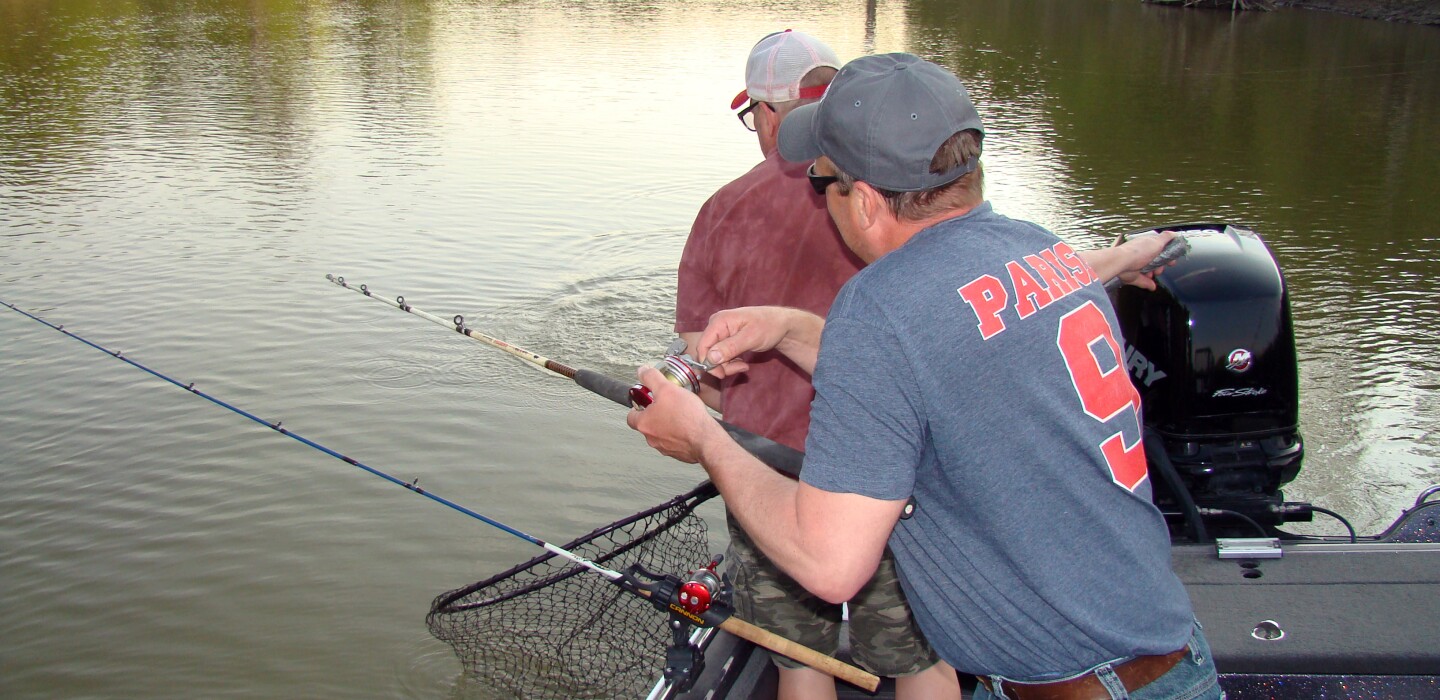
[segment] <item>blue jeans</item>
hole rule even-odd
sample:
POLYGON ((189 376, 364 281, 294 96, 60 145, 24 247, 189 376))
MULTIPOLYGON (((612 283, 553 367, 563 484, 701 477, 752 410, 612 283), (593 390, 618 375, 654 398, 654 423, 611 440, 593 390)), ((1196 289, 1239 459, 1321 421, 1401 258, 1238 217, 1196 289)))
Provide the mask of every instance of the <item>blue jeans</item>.
MULTIPOLYGON (((1209 646, 1197 621, 1194 625, 1191 638, 1188 643, 1190 654, 1159 678, 1137 690, 1127 693, 1111 670, 1111 664, 1104 664, 1092 672, 1111 690, 1111 697, 1115 700, 1224 700, 1225 694, 1219 685, 1209 646)), ((981 683, 975 688, 974 700, 990 700, 996 697, 981 683)), ((992 686, 1002 690, 1008 679, 991 675, 990 680, 992 686)))

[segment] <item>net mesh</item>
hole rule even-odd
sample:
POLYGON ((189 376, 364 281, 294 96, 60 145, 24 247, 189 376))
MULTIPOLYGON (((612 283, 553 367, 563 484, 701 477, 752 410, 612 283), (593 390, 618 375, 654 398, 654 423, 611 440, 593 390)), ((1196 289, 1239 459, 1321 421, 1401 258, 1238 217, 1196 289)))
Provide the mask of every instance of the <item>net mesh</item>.
MULTIPOLYGON (((666 616, 645 599, 624 590, 607 579, 563 557, 548 552, 497 575, 436 597, 426 620, 430 632, 453 648, 472 684, 495 690, 496 697, 537 698, 601 698, 642 697, 660 676, 671 637, 666 616)), ((706 524, 694 509, 717 494, 708 482, 685 494, 596 530, 561 547, 601 566, 618 571, 636 563, 656 573, 681 574, 707 564, 710 558, 706 524)))

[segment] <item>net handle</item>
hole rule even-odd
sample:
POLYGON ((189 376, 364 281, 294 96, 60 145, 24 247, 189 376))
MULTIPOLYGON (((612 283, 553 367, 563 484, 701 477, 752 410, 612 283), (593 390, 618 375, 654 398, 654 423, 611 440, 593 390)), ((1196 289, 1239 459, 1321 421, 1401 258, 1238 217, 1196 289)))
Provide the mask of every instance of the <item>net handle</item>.
POLYGON ((880 683, 879 677, 854 666, 758 627, 750 623, 732 616, 723 621, 718 627, 736 636, 805 664, 810 667, 873 693, 877 690, 880 683))

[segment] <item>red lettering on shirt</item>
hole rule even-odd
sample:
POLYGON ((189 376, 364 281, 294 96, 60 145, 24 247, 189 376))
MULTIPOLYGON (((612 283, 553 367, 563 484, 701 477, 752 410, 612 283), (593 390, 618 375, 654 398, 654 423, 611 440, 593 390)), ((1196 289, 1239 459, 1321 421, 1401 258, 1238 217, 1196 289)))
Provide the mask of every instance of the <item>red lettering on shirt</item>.
POLYGON ((1066 283, 1071 291, 1081 288, 1085 285, 1075 278, 1074 273, 1071 269, 1060 262, 1054 249, 1047 249, 1039 253, 1039 257, 1043 259, 1050 267, 1066 280, 1066 283))
POLYGON ((1076 290, 1072 283, 1061 277, 1060 273, 1039 255, 1029 255, 1024 257, 1024 261, 1038 274, 1053 298, 1058 299, 1063 297, 1076 290))
POLYGON ((1007 329, 1002 314, 1014 298, 1013 308, 1019 319, 1025 319, 1052 303, 1095 281, 1093 269, 1067 244, 1060 242, 1051 247, 1021 258, 1024 264, 1014 259, 1004 264, 1009 280, 1008 287, 998 276, 983 274, 956 290, 970 307, 975 315, 982 339, 988 340, 1007 329))
POLYGON ((1053 248, 1059 259, 1071 272, 1074 277, 1082 286, 1090 284, 1095 279, 1093 271, 1075 252, 1072 248, 1063 242, 1056 244, 1053 248))
POLYGON ((1005 266, 1009 274, 1016 298, 1016 310, 1022 320, 1054 301, 1048 290, 1037 281, 1016 261, 1009 261, 1005 266))
POLYGON ((988 339, 1005 330, 1005 324, 998 314, 1008 305, 1008 295, 1000 280, 991 275, 983 275, 957 289, 958 293, 971 307, 977 318, 977 326, 983 339, 988 339))

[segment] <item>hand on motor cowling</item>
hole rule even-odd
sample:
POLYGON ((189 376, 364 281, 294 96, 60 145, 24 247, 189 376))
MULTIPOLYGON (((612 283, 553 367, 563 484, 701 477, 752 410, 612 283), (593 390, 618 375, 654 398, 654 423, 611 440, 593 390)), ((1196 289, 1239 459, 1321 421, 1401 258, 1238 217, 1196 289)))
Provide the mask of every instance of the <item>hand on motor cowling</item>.
POLYGON ((1164 268, 1174 264, 1174 260, 1149 272, 1139 272, 1162 252, 1170 241, 1177 237, 1177 233, 1173 231, 1163 231, 1156 235, 1148 235, 1132 236, 1124 243, 1114 249, 1124 254, 1123 271, 1117 276, 1122 282, 1148 290, 1155 290, 1157 286, 1154 279, 1164 268))
POLYGON ((711 415, 697 395, 667 380, 664 375, 652 367, 642 365, 636 373, 640 380, 651 392, 652 402, 645 408, 634 407, 627 417, 627 425, 643 434, 650 446, 665 455, 689 463, 699 462, 705 447, 709 441, 729 438, 720 425, 711 415))

